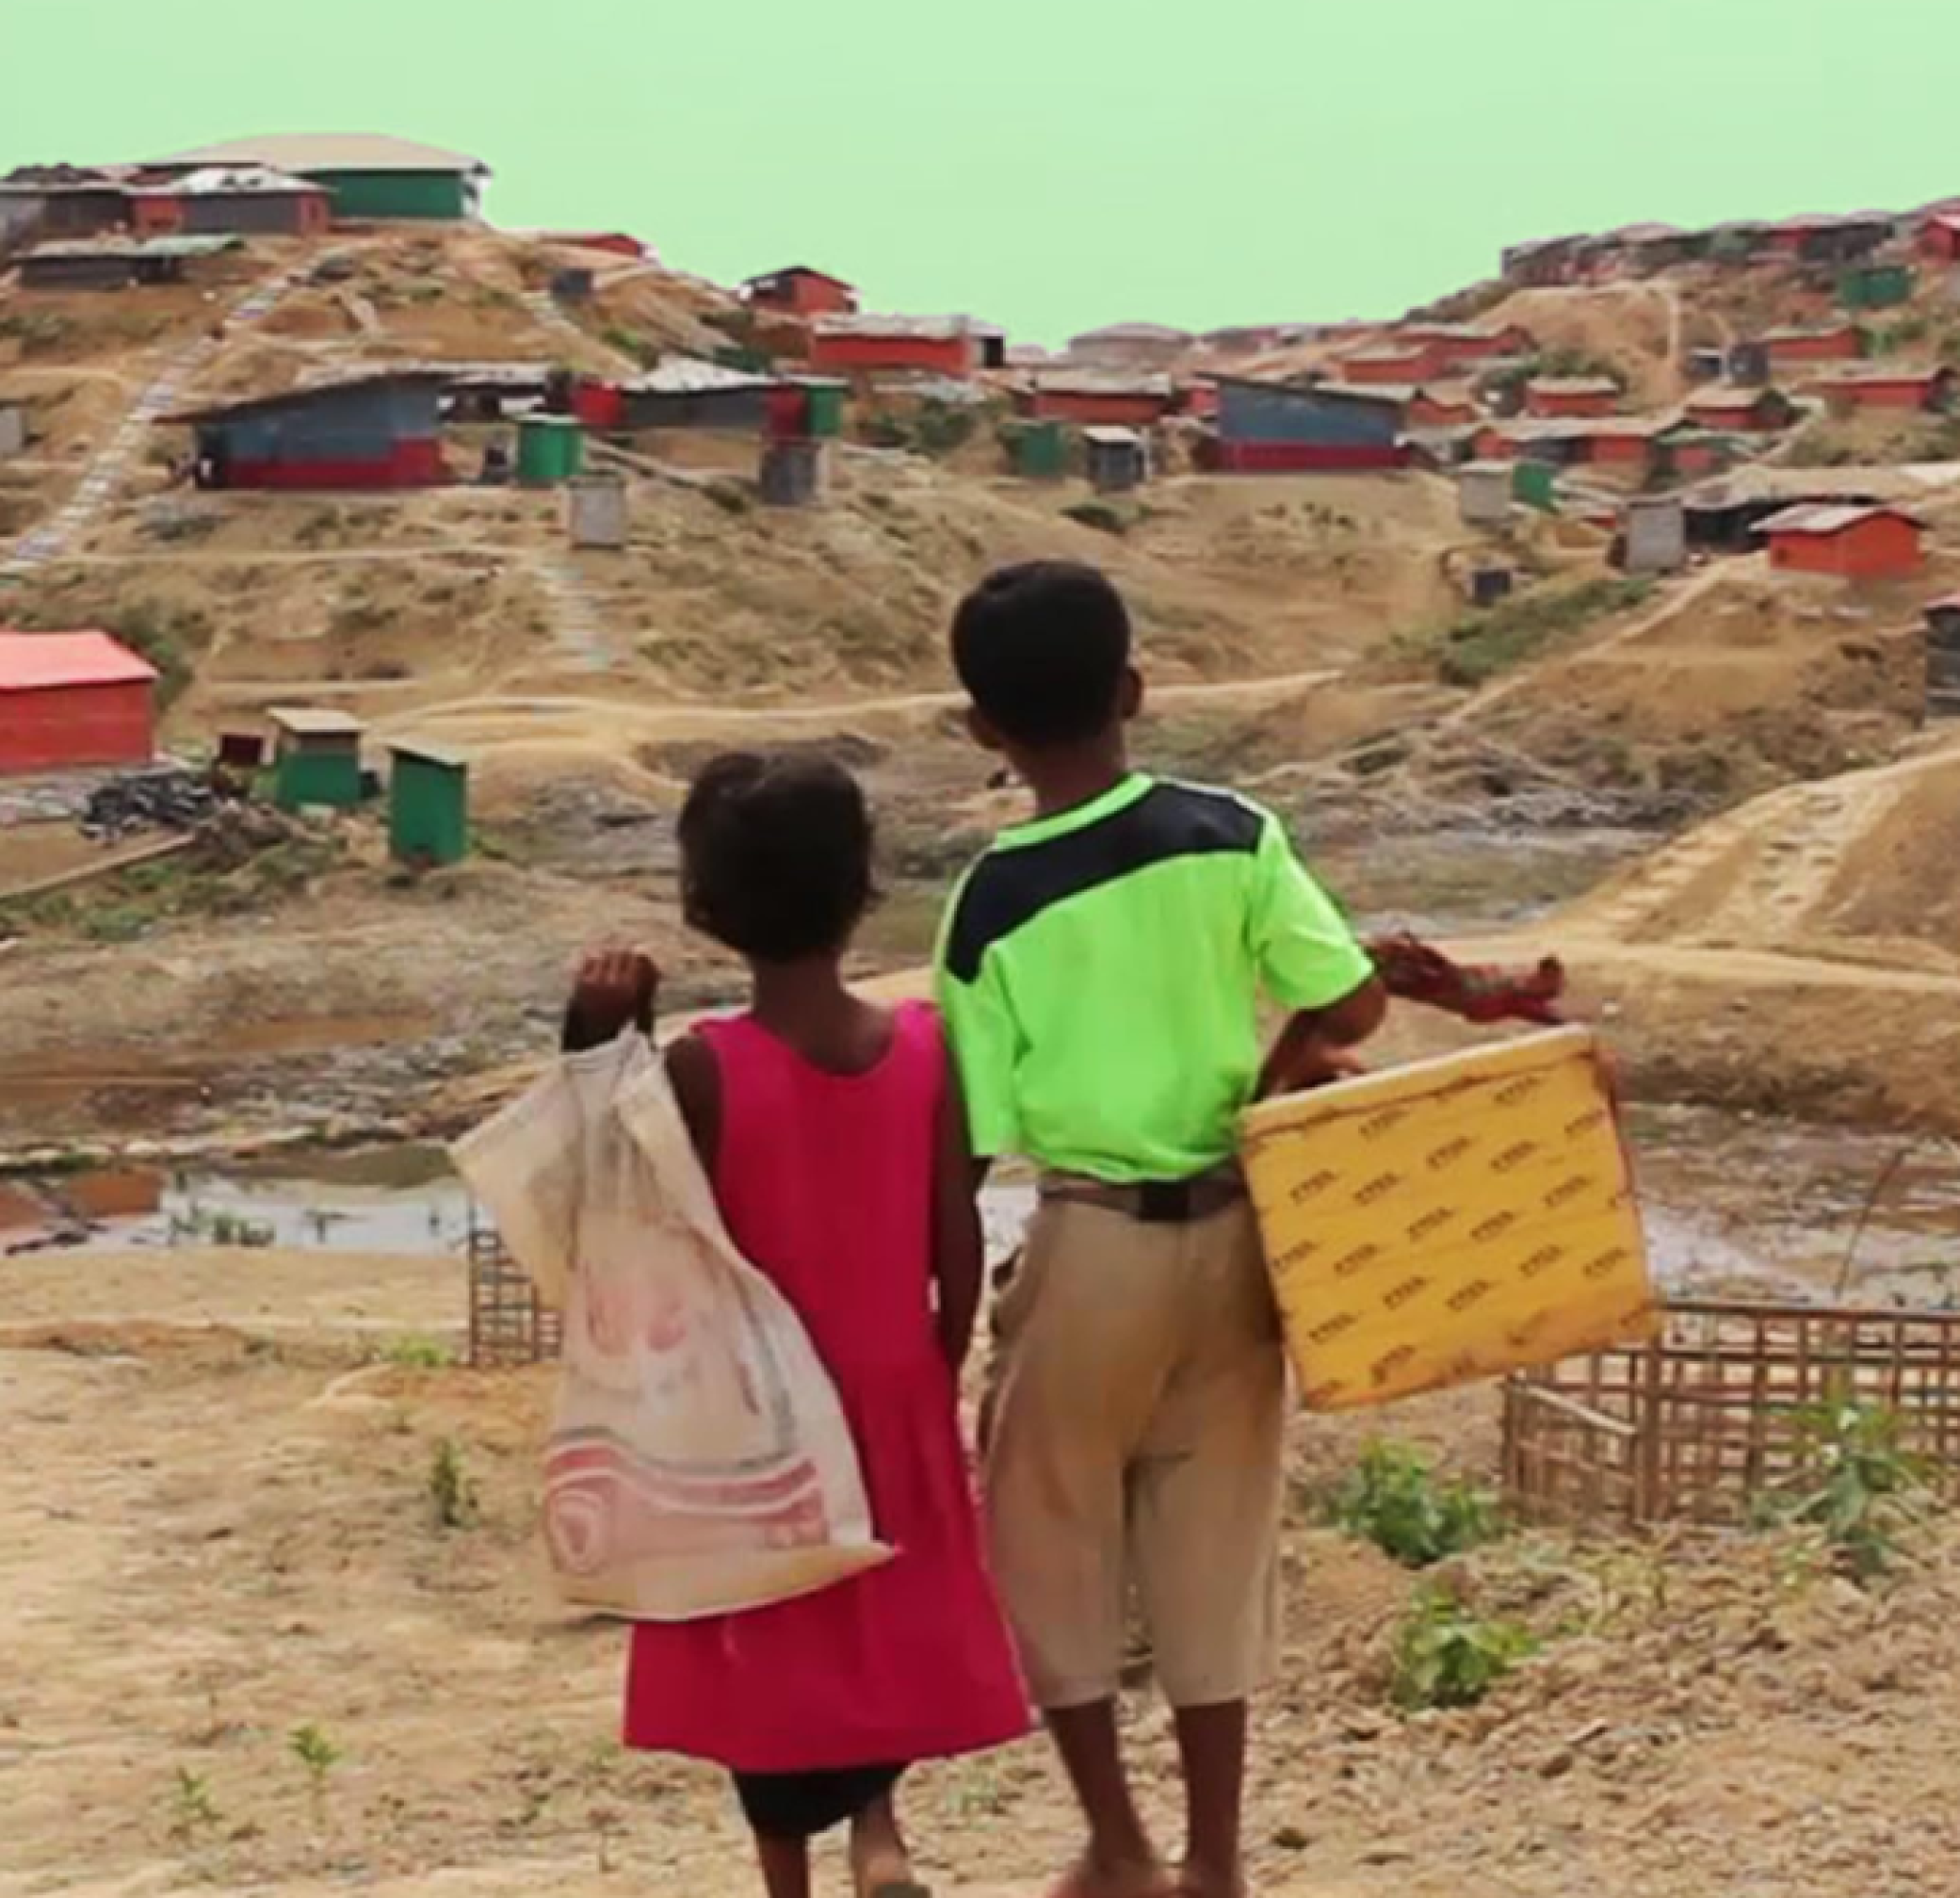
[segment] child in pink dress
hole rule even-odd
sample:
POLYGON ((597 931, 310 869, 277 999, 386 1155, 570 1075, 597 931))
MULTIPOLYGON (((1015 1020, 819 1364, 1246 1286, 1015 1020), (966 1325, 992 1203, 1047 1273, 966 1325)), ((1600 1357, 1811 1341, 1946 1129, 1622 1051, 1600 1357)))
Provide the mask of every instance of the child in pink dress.
MULTIPOLYGON (((679 825, 687 921, 748 961, 754 987, 748 1014, 703 1024, 669 1048, 668 1071, 733 1240, 794 1306, 835 1385, 861 1458, 876 1532, 898 1552, 892 1562, 810 1597, 705 1621, 635 1624, 626 1696, 626 1744, 706 1759, 731 1769, 771 1898, 808 1898, 812 1836, 849 1820, 853 1876, 863 1898, 917 1893, 892 1798, 909 1762, 990 1749, 1026 1731, 1028 1703, 986 1568, 957 1417, 957 1387, 979 1300, 983 1256, 964 1119, 934 1011, 921 1004, 886 1011, 849 993, 839 963, 872 895, 870 821, 858 785, 839 766, 810 758, 728 755, 707 765, 689 794, 679 825)), ((606 953, 587 960, 567 1019, 567 1045, 588 1046, 650 1015, 655 972, 643 957, 606 953)))

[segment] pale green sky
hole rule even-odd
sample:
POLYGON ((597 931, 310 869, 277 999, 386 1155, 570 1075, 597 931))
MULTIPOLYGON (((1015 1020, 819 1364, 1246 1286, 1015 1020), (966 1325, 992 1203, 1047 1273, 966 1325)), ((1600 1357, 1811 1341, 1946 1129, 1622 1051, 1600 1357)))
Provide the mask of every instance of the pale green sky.
POLYGON ((133 158, 257 130, 386 130, 476 152, 497 168, 489 208, 497 222, 630 227, 673 263, 724 280, 804 260, 858 280, 872 307, 974 311, 1037 342, 1108 321, 1143 318, 1190 325, 1385 315, 1489 273, 1504 241, 1651 218, 1679 222, 1914 204, 1960 190, 1951 75, 1960 70, 1960 0, 1213 0, 1197 7, 1134 0, 0 0, 9 38, 0 162, 133 158))

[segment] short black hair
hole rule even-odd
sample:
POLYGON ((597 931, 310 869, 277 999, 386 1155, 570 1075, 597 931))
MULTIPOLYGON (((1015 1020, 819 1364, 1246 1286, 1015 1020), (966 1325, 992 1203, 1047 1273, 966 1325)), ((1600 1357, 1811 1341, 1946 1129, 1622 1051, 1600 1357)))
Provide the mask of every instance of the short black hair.
POLYGON ((861 788, 848 770, 828 756, 798 752, 722 754, 705 764, 693 782, 679 820, 684 914, 688 924, 747 958, 763 962, 784 962, 842 949, 874 898, 872 821, 861 788))
POLYGON ((1071 744, 1096 736, 1113 722, 1131 649, 1131 621, 1120 592, 1100 569, 1080 563, 1044 561, 1012 565, 993 571, 960 603, 953 619, 951 641, 955 671, 977 710, 1010 742, 1033 748, 1071 744))

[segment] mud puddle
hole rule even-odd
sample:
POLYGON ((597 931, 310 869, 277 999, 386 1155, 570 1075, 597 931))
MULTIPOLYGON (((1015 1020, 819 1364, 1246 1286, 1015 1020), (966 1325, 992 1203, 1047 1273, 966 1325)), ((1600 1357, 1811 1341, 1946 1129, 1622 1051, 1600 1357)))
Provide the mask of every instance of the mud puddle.
MULTIPOLYGON (((1635 1108, 1629 1125, 1654 1271, 1671 1291, 1960 1306, 1960 1149, 1950 1143, 1849 1131, 1698 1108, 1635 1108)), ((301 1172, 288 1155, 273 1169, 98 1172, 56 1180, 0 1183, 0 1254, 56 1246, 82 1248, 219 1246, 458 1258, 467 1250, 472 1202, 439 1147, 403 1146, 308 1157, 301 1172)), ((1018 1243, 1036 1197, 1027 1178, 1009 1176, 988 1186, 982 1204, 990 1258, 1000 1259, 1018 1243)))

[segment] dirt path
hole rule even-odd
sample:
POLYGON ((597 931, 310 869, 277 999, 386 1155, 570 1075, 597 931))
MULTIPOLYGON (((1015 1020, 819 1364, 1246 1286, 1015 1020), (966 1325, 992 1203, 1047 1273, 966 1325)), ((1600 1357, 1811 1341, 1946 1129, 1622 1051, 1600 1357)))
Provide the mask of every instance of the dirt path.
POLYGON ((1518 669, 1467 699, 1435 723, 1433 734, 1444 734, 1481 722, 1488 713, 1519 697, 1541 695, 1565 664, 1590 663, 1646 638, 1729 583, 1733 577, 1759 569, 1760 557, 1748 556, 1714 563, 1686 579, 1666 587, 1652 606, 1623 625, 1545 663, 1518 669))
MULTIPOLYGON (((455 1262, 215 1250, 10 1261, 11 1320, 0 1335, 0 1588, 9 1603, 9 1664, 0 1686, 0 1794, 7 1815, 3 1897, 159 1898, 195 1890, 317 1898, 355 1888, 391 1898, 616 1898, 621 1891, 753 1898, 754 1881, 728 1798, 713 1772, 614 1746, 623 1641, 617 1628, 568 1620, 542 1584, 533 1539, 536 1460, 549 1376, 411 1369, 373 1360, 384 1339, 456 1335, 462 1284, 455 1262), (476 1494, 466 1527, 438 1526, 429 1476, 446 1442, 476 1494), (316 1792, 294 1753, 293 1733, 312 1726, 339 1755, 316 1792)), ((1872 1898, 1944 1890, 1960 1841, 1947 1788, 1960 1738, 1960 1565, 1943 1530, 1895 1585, 1868 1598, 1757 1537, 1678 1536, 1660 1545, 1514 1537, 1465 1568, 1479 1603, 1539 1627, 1546 1652, 1480 1709, 1401 1718, 1385 1702, 1383 1657, 1417 1579, 1318 1524, 1307 1496, 1349 1466, 1364 1435, 1384 1425, 1483 1475, 1495 1467, 1494 1394, 1476 1390, 1356 1420, 1300 1419, 1289 1461, 1302 1491, 1285 1530, 1289 1634, 1276 1687, 1257 1708, 1247 1829, 1254 1890, 1271 1898, 1872 1898)), ((919 1770, 904 1794, 924 1873, 947 1898, 1036 1898, 1075 1846, 1069 1801, 1044 1746, 1032 1741, 985 1758, 919 1770)), ((1146 1811, 1168 1842, 1176 1836, 1175 1765, 1163 1712, 1142 1695, 1124 1713, 1146 1811)))

